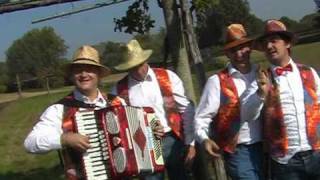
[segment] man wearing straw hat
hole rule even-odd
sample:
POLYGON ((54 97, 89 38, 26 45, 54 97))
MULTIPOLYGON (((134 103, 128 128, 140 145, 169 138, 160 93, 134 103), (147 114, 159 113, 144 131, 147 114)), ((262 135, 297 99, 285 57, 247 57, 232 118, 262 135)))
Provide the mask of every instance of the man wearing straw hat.
MULTIPOLYGON (((125 99, 126 103, 133 106, 148 106, 153 108, 161 123, 164 127, 165 134, 162 141, 163 154, 166 168, 169 179, 176 180, 188 180, 185 165, 190 165, 195 155, 195 150, 193 144, 193 123, 192 123, 194 112, 193 104, 188 100, 185 94, 182 82, 178 76, 171 71, 160 68, 150 68, 147 61, 152 53, 152 50, 143 50, 137 40, 132 40, 125 46, 123 46, 124 54, 124 62, 115 67, 116 70, 123 71, 128 71, 128 76, 119 81, 113 89, 112 94, 115 94, 125 99), (189 147, 187 149, 186 157, 184 151, 185 147, 189 147)), ((159 173, 144 177, 144 179, 164 179, 164 173, 159 173)))
MULTIPOLYGON (((111 99, 106 97, 98 88, 99 81, 110 73, 110 69, 100 63, 98 51, 90 46, 86 45, 80 47, 74 54, 72 62, 66 66, 66 73, 72 80, 75 86, 73 92, 56 103, 48 107, 42 114, 39 120, 35 125, 25 140, 24 145, 27 151, 33 153, 44 153, 53 150, 64 149, 71 149, 77 152, 86 152, 86 150, 90 148, 89 137, 74 132, 74 125, 72 120, 78 108, 88 108, 99 109, 104 108, 110 105, 120 104, 122 100, 118 97, 114 97, 111 99)), ((68 160, 67 156, 64 156, 65 169, 67 178, 79 176, 74 167, 76 164, 68 160)), ((160 136, 162 135, 163 127, 157 126, 155 134, 160 136)))
POLYGON ((286 26, 281 22, 277 20, 268 20, 265 25, 265 32, 257 40, 257 45, 264 53, 271 65, 268 71, 259 71, 257 80, 258 86, 251 89, 246 101, 250 106, 250 110, 251 116, 258 116, 261 110, 264 126, 264 136, 267 147, 271 157, 271 173, 274 180, 311 180, 320 179, 320 127, 320 111, 319 107, 320 91, 320 81, 318 76, 314 69, 308 66, 296 63, 291 56, 291 49, 296 39, 294 34, 286 29, 286 26), (256 92, 257 90, 257 94, 249 95, 256 92))
POLYGON ((224 48, 225 55, 230 59, 230 63, 226 68, 209 78, 204 89, 200 102, 196 111, 195 120, 195 133, 198 141, 203 144, 209 155, 213 158, 223 156, 225 161, 225 165, 227 173, 233 180, 245 179, 256 180, 262 179, 262 148, 260 126, 260 121, 255 119, 251 119, 243 112, 247 107, 241 103, 242 97, 246 90, 255 80, 255 76, 257 67, 250 63, 250 56, 252 39, 248 38, 244 27, 240 24, 232 24, 227 27, 226 34, 226 44, 224 48))

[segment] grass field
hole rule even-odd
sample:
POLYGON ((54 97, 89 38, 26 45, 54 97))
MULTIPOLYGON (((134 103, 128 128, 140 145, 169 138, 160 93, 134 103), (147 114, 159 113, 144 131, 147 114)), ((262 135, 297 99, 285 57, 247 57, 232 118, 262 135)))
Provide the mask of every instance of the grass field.
POLYGON ((66 94, 66 92, 49 95, 44 95, 28 98, 20 99, 7 104, 0 112, 0 118, 1 116, 0 125, 1 128, 0 133, 0 180, 15 179, 57 179, 59 172, 59 163, 57 154, 54 152, 44 155, 36 156, 38 155, 32 155, 25 152, 23 146, 23 141, 29 131, 37 120, 41 112, 50 104, 54 102, 66 94))
MULTIPOLYGON (((52 152, 44 155, 33 155, 26 153, 23 147, 23 141, 29 131, 37 120, 40 114, 46 107, 59 99, 68 93, 67 91, 63 92, 53 93, 49 95, 43 95, 15 100, 4 104, 0 104, 0 160, 0 180, 33 180, 37 179, 42 180, 42 179, 51 180, 62 179, 62 171, 59 165, 58 157, 56 152, 52 152)), ((311 65, 319 70, 320 68, 320 61, 316 61, 319 56, 320 58, 320 43, 313 43, 301 46, 298 46, 293 49, 293 56, 298 58, 300 62, 311 65)), ((261 53, 253 52, 252 57, 255 62, 264 63, 266 62, 261 53)), ((226 57, 217 57, 218 61, 226 62, 226 57)), ((212 74, 213 70, 209 70, 208 75, 212 74)), ((109 85, 104 88, 108 89, 109 85)))

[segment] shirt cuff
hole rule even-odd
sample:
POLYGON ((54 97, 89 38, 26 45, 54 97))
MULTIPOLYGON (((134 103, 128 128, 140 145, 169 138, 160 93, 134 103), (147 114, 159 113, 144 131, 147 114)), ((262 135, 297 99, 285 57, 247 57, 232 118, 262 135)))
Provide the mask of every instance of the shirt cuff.
POLYGON ((194 140, 189 143, 185 143, 186 145, 195 146, 195 140, 194 140))
POLYGON ((205 139, 209 139, 208 135, 204 132, 203 133, 199 133, 197 136, 197 140, 201 145, 205 139))
POLYGON ((194 138, 194 136, 185 136, 185 137, 184 141, 186 145, 194 145, 195 141, 194 138))
POLYGON ((50 145, 50 149, 61 149, 62 148, 61 141, 61 135, 59 136, 54 137, 54 136, 50 138, 49 142, 50 141, 51 142, 50 145))

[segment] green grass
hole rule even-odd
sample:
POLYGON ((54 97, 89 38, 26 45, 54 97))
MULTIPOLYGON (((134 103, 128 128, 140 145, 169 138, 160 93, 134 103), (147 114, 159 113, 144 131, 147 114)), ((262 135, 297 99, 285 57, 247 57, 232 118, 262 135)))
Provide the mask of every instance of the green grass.
MULTIPOLYGON (((23 142, 28 133, 36 122, 41 113, 46 107, 64 96, 66 92, 49 95, 37 96, 37 97, 22 99, 9 103, 0 111, 0 117, 2 117, 0 121, 0 128, 1 126, 0 135, 0 153, 0 179, 50 179, 50 174, 55 173, 59 173, 59 163, 56 152, 52 152, 45 155, 33 155, 26 153, 23 146, 23 142)), ((57 175, 51 178, 53 179, 57 179, 57 175)))
MULTIPOLYGON (((63 92, 55 93, 28 98, 23 98, 13 102, 4 104, 1 104, 0 109, 0 148, 0 180, 26 180, 43 179, 50 180, 63 179, 63 173, 60 164, 57 152, 55 151, 46 154, 38 155, 30 154, 25 151, 23 145, 23 141, 46 107, 55 102, 70 92, 70 88, 62 88, 63 92)), ((106 93, 109 90, 112 84, 104 84, 102 88, 106 93)))
POLYGON ((306 64, 311 66, 317 69, 318 70, 320 70, 320 59, 319 61, 320 55, 320 42, 315 42, 317 43, 313 43, 302 45, 301 45, 294 47, 293 51, 293 56, 296 60, 297 62, 306 64))

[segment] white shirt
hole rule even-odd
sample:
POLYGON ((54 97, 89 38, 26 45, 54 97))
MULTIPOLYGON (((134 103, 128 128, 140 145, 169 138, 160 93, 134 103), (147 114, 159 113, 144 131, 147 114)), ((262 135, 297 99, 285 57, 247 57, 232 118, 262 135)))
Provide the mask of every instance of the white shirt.
MULTIPOLYGON (((290 58, 289 64, 293 65, 292 66, 292 72, 288 71, 284 72, 284 74, 279 76, 276 75, 275 70, 278 66, 271 66, 272 73, 276 82, 279 86, 280 97, 280 101, 284 118, 284 123, 286 128, 288 141, 288 152, 286 156, 282 157, 272 157, 273 159, 282 164, 287 164, 288 162, 295 153, 302 151, 310 150, 311 148, 307 138, 306 125, 305 112, 304 95, 303 86, 301 78, 300 73, 295 63, 290 58)), ((244 103, 250 107, 247 112, 252 117, 258 116, 263 106, 263 101, 256 100, 259 98, 255 93, 257 89, 257 84, 255 84, 248 91, 245 98, 244 103)), ((317 96, 320 97, 319 81, 319 77, 316 72, 312 69, 317 89, 317 96)))
MULTIPOLYGON (((63 132, 62 127, 62 123, 64 110, 64 106, 61 104, 53 104, 46 109, 42 114, 39 120, 28 135, 24 142, 24 145, 27 151, 33 153, 43 153, 47 152, 51 150, 59 149, 61 148, 60 137, 63 132)), ((98 96, 95 100, 91 101, 85 96, 75 89, 73 92, 75 99, 83 102, 89 104, 95 104, 97 110, 106 107, 107 103, 104 98, 99 91, 98 96)))
MULTIPOLYGON (((129 99, 130 105, 140 107, 152 107, 154 110, 162 125, 163 125, 166 133, 172 130, 168 125, 163 99, 159 85, 154 72, 149 66, 148 71, 144 81, 138 81, 129 76, 128 79, 128 88, 129 99)), ((194 107, 192 103, 191 103, 185 95, 183 84, 180 78, 176 74, 169 70, 166 70, 168 74, 170 80, 173 93, 173 97, 176 103, 178 109, 180 113, 182 113, 184 135, 185 139, 185 144, 193 144, 194 138, 194 129, 193 125, 194 107)), ((114 86, 111 93, 117 96, 117 90, 116 86, 114 86)))
MULTIPOLYGON (((209 78, 204 89, 199 105, 196 111, 195 120, 195 132, 197 140, 201 143, 204 139, 209 139, 208 135, 209 133, 209 126, 212 121, 217 114, 220 106, 220 97, 221 91, 219 76, 216 74, 209 78)), ((239 117, 242 124, 239 133, 238 144, 251 144, 257 142, 261 140, 260 121, 252 121, 252 119, 248 119, 247 115, 242 110, 248 108, 241 103, 240 109, 240 113, 239 117)), ((255 81, 255 77, 256 67, 252 65, 252 70, 247 74, 243 74, 236 70, 230 63, 227 68, 228 68, 228 73, 231 74, 233 80, 236 87, 239 98, 242 99, 242 93, 255 81)))

